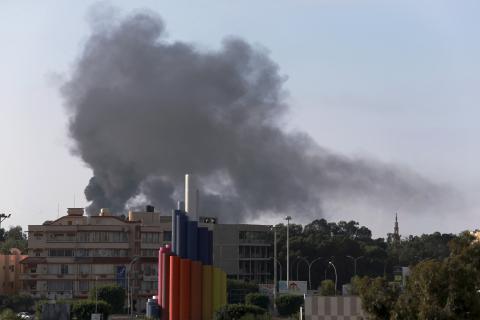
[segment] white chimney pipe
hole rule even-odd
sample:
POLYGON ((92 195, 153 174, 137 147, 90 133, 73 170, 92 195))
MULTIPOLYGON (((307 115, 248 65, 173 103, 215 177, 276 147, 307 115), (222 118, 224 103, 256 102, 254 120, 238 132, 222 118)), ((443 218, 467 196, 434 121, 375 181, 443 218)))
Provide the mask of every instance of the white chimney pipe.
POLYGON ((191 220, 195 221, 198 220, 198 215, 199 195, 199 191, 197 185, 196 180, 194 176, 190 174, 185 174, 185 210, 189 215, 191 220))

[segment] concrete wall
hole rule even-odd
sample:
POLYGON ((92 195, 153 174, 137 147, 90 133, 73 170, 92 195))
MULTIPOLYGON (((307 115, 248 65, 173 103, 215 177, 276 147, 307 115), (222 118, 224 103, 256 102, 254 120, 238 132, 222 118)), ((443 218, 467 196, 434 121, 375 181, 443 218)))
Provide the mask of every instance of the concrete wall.
POLYGON ((305 298, 305 320, 356 320, 365 319, 365 315, 361 307, 361 302, 360 298, 356 296, 338 297, 327 297, 323 296, 307 295, 305 298))

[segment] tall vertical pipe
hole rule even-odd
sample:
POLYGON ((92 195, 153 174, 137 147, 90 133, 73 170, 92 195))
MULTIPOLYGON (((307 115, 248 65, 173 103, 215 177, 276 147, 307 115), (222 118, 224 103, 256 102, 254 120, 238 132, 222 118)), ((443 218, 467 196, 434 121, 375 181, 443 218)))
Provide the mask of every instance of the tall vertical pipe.
POLYGON ((170 303, 169 305, 170 298, 169 300, 170 290, 170 258, 172 254, 169 249, 167 252, 162 252, 162 262, 163 268, 161 293, 162 297, 161 302, 162 312, 161 310, 162 320, 169 320, 169 309, 170 303))
POLYGON ((178 256, 182 258, 186 258, 187 252, 187 223, 188 223, 186 215, 184 213, 180 212, 176 217, 176 240, 177 238, 176 247, 176 253, 178 256))
POLYGON ((180 270, 180 258, 176 256, 170 256, 170 272, 169 295, 169 320, 180 320, 179 313, 179 309, 180 299, 179 295, 180 291, 179 292, 180 270))
POLYGON ((171 222, 172 228, 172 234, 171 239, 172 253, 177 253, 177 243, 178 239, 177 232, 177 217, 180 213, 182 211, 178 210, 172 210, 172 218, 171 222))
POLYGON ((208 234, 208 228, 204 227, 199 227, 198 230, 198 238, 197 242, 198 246, 198 256, 200 261, 205 265, 209 264, 209 252, 208 247, 209 243, 208 234))
POLYGON ((197 242, 198 238, 198 222, 196 221, 188 221, 187 234, 187 258, 193 260, 198 260, 198 246, 197 242))
POLYGON ((190 174, 185 174, 185 210, 188 214, 191 220, 198 221, 198 217, 199 195, 199 189, 198 191, 196 180, 194 176, 190 174))
POLYGON ((191 304, 191 320, 202 320, 202 277, 203 279, 202 265, 200 261, 192 261, 191 266, 191 300, 190 298, 191 304))
POLYGON ((212 266, 208 265, 204 265, 202 269, 203 276, 202 279, 202 319, 207 320, 212 319, 212 266))
POLYGON ((190 320, 191 296, 191 277, 190 279, 191 273, 191 260, 187 259, 180 259, 180 290, 179 295, 180 297, 179 316, 181 320, 190 320))
POLYGON ((212 311, 214 312, 219 309, 221 305, 222 295, 221 288, 222 290, 221 277, 221 270, 217 267, 213 267, 212 270, 212 279, 213 277, 212 286, 212 311))

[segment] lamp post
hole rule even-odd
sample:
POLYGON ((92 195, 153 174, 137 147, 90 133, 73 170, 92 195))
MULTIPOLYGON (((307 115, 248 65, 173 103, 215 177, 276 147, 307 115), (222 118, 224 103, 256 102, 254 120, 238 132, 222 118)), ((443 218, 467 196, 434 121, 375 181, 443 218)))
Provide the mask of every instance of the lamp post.
POLYGON ((337 271, 335 265, 330 261, 329 260, 329 265, 330 265, 334 268, 335 276, 335 294, 336 296, 337 284, 338 277, 337 275, 337 271))
POLYGON ((358 275, 357 274, 357 261, 360 259, 364 258, 364 256, 360 256, 355 258, 355 257, 348 255, 345 257, 352 259, 354 263, 354 276, 358 275))
MULTIPOLYGON (((305 261, 300 259, 302 257, 298 257, 296 258, 301 260, 297 260, 296 273, 296 280, 299 281, 299 272, 298 274, 300 262, 305 261)), ((307 264, 308 266, 308 261, 307 264)))
POLYGON ((279 276, 281 282, 283 272, 282 271, 282 266, 280 262, 281 261, 276 260, 278 261, 276 261, 280 269, 280 271, 279 276))
POLYGON ((0 226, 1 228, 1 223, 6 219, 11 217, 11 214, 0 213, 0 226))
POLYGON ((98 313, 97 307, 98 303, 98 293, 97 284, 98 276, 95 276, 95 313, 98 313))
POLYGON ((277 239, 276 230, 275 226, 272 226, 273 231, 274 235, 274 273, 273 290, 273 294, 274 308, 277 294, 277 253, 277 239))
POLYGON ((287 244, 286 249, 287 253, 287 265, 286 269, 287 271, 286 278, 287 290, 289 290, 289 223, 292 218, 290 217, 292 216, 286 216, 285 219, 287 222, 287 236, 286 240, 287 244))
POLYGON ((139 257, 138 256, 134 256, 132 260, 130 262, 127 269, 127 298, 128 304, 130 311, 130 318, 133 318, 133 291, 130 284, 130 277, 131 269, 134 263, 139 260, 139 257))
MULTIPOLYGON (((302 260, 307 263, 308 269, 308 287, 310 291, 311 289, 311 268, 315 262, 319 261, 320 260, 324 258, 322 257, 318 257, 313 260, 314 261, 309 262, 306 258, 302 257, 299 256, 298 259, 302 260)), ((297 266, 297 271, 298 269, 298 264, 297 266)))

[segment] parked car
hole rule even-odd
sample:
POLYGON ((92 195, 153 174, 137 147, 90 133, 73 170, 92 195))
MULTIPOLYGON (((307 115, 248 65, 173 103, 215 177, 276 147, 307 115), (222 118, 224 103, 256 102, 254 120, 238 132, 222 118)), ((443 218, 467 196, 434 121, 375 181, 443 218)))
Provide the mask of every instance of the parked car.
POLYGON ((34 316, 26 312, 21 312, 17 314, 18 317, 23 320, 33 320, 34 318, 34 316))

